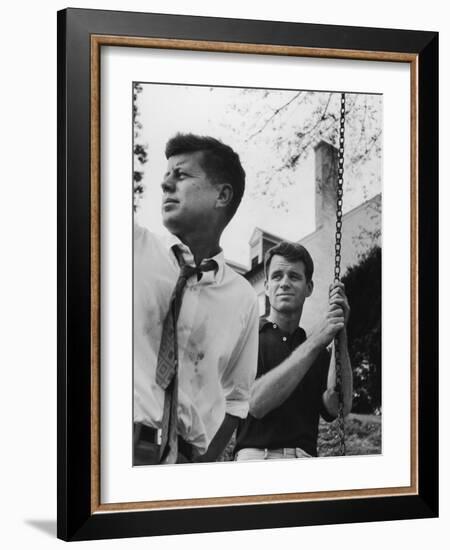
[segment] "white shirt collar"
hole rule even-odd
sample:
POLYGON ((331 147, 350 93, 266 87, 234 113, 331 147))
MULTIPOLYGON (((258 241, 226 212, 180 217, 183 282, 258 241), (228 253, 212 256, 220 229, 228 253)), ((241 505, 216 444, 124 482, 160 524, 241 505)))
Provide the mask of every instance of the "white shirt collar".
MULTIPOLYGON (((175 256, 171 250, 174 246, 178 246, 182 253, 184 259, 187 265, 195 266, 194 258, 192 253, 188 246, 183 243, 178 237, 170 233, 164 240, 164 244, 168 252, 173 258, 174 262, 177 262, 175 256)), ((214 256, 210 258, 206 258, 203 260, 214 260, 218 267, 215 273, 215 279, 218 281, 222 280, 224 273, 225 265, 225 261, 224 254, 222 249, 220 249, 220 252, 214 256)))

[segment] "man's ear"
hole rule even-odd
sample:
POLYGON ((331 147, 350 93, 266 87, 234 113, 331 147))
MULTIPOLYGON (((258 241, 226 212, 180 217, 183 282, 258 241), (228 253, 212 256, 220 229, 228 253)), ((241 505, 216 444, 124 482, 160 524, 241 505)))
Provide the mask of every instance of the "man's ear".
POLYGON ((308 282, 307 283, 307 292, 306 296, 309 297, 310 297, 312 293, 314 288, 314 284, 312 279, 308 282))
POLYGON ((265 278, 264 283, 265 294, 268 298, 269 297, 268 284, 267 278, 266 280, 265 278))
POLYGON ((233 198, 233 194, 234 194, 232 185, 227 183, 222 183, 224 184, 219 184, 219 191, 216 202, 216 207, 227 207, 231 203, 233 198))

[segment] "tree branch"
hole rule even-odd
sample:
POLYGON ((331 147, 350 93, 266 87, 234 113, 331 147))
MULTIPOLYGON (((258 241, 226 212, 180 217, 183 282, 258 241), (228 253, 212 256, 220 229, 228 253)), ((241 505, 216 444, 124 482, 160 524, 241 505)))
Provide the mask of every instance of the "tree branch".
POLYGON ((276 109, 273 113, 265 122, 262 127, 251 135, 246 139, 247 143, 249 141, 264 131, 264 130, 268 125, 280 112, 284 110, 294 101, 304 93, 300 91, 300 92, 296 93, 290 100, 280 107, 276 109))

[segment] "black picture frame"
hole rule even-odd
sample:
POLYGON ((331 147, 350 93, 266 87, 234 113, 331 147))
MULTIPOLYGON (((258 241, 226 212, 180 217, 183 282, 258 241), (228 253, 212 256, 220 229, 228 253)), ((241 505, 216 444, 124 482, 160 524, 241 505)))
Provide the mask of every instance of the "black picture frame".
POLYGON ((430 32, 352 27, 77 9, 58 11, 58 508, 57 537, 66 540, 80 540, 282 527, 436 517, 438 513, 438 132, 438 33, 430 32), (99 264, 92 238, 99 206, 92 203, 92 184, 98 175, 92 165, 92 106, 92 36, 121 38, 125 46, 128 37, 195 41, 199 49, 209 49, 201 43, 219 43, 303 48, 313 56, 320 50, 331 57, 369 58, 371 52, 382 57, 408 56, 415 68, 416 109, 412 172, 417 174, 417 222, 412 229, 418 243, 412 252, 417 261, 417 291, 411 321, 412 331, 417 333, 418 362, 417 377, 417 494, 359 498, 321 499, 299 502, 269 502, 257 504, 187 507, 180 508, 106 512, 98 509, 93 493, 98 471, 92 460, 93 433, 92 396, 98 382, 92 375, 92 361, 98 354, 98 346, 92 335, 99 318, 93 317, 92 298, 97 278, 92 266, 99 264))

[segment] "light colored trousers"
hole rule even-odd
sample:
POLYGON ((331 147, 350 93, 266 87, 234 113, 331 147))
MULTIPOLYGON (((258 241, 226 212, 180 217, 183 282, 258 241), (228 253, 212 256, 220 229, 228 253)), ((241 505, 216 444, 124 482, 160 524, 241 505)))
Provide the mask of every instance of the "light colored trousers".
POLYGON ((245 448, 238 451, 235 458, 236 461, 266 460, 277 459, 307 458, 312 457, 301 448, 291 448, 269 449, 245 448))

